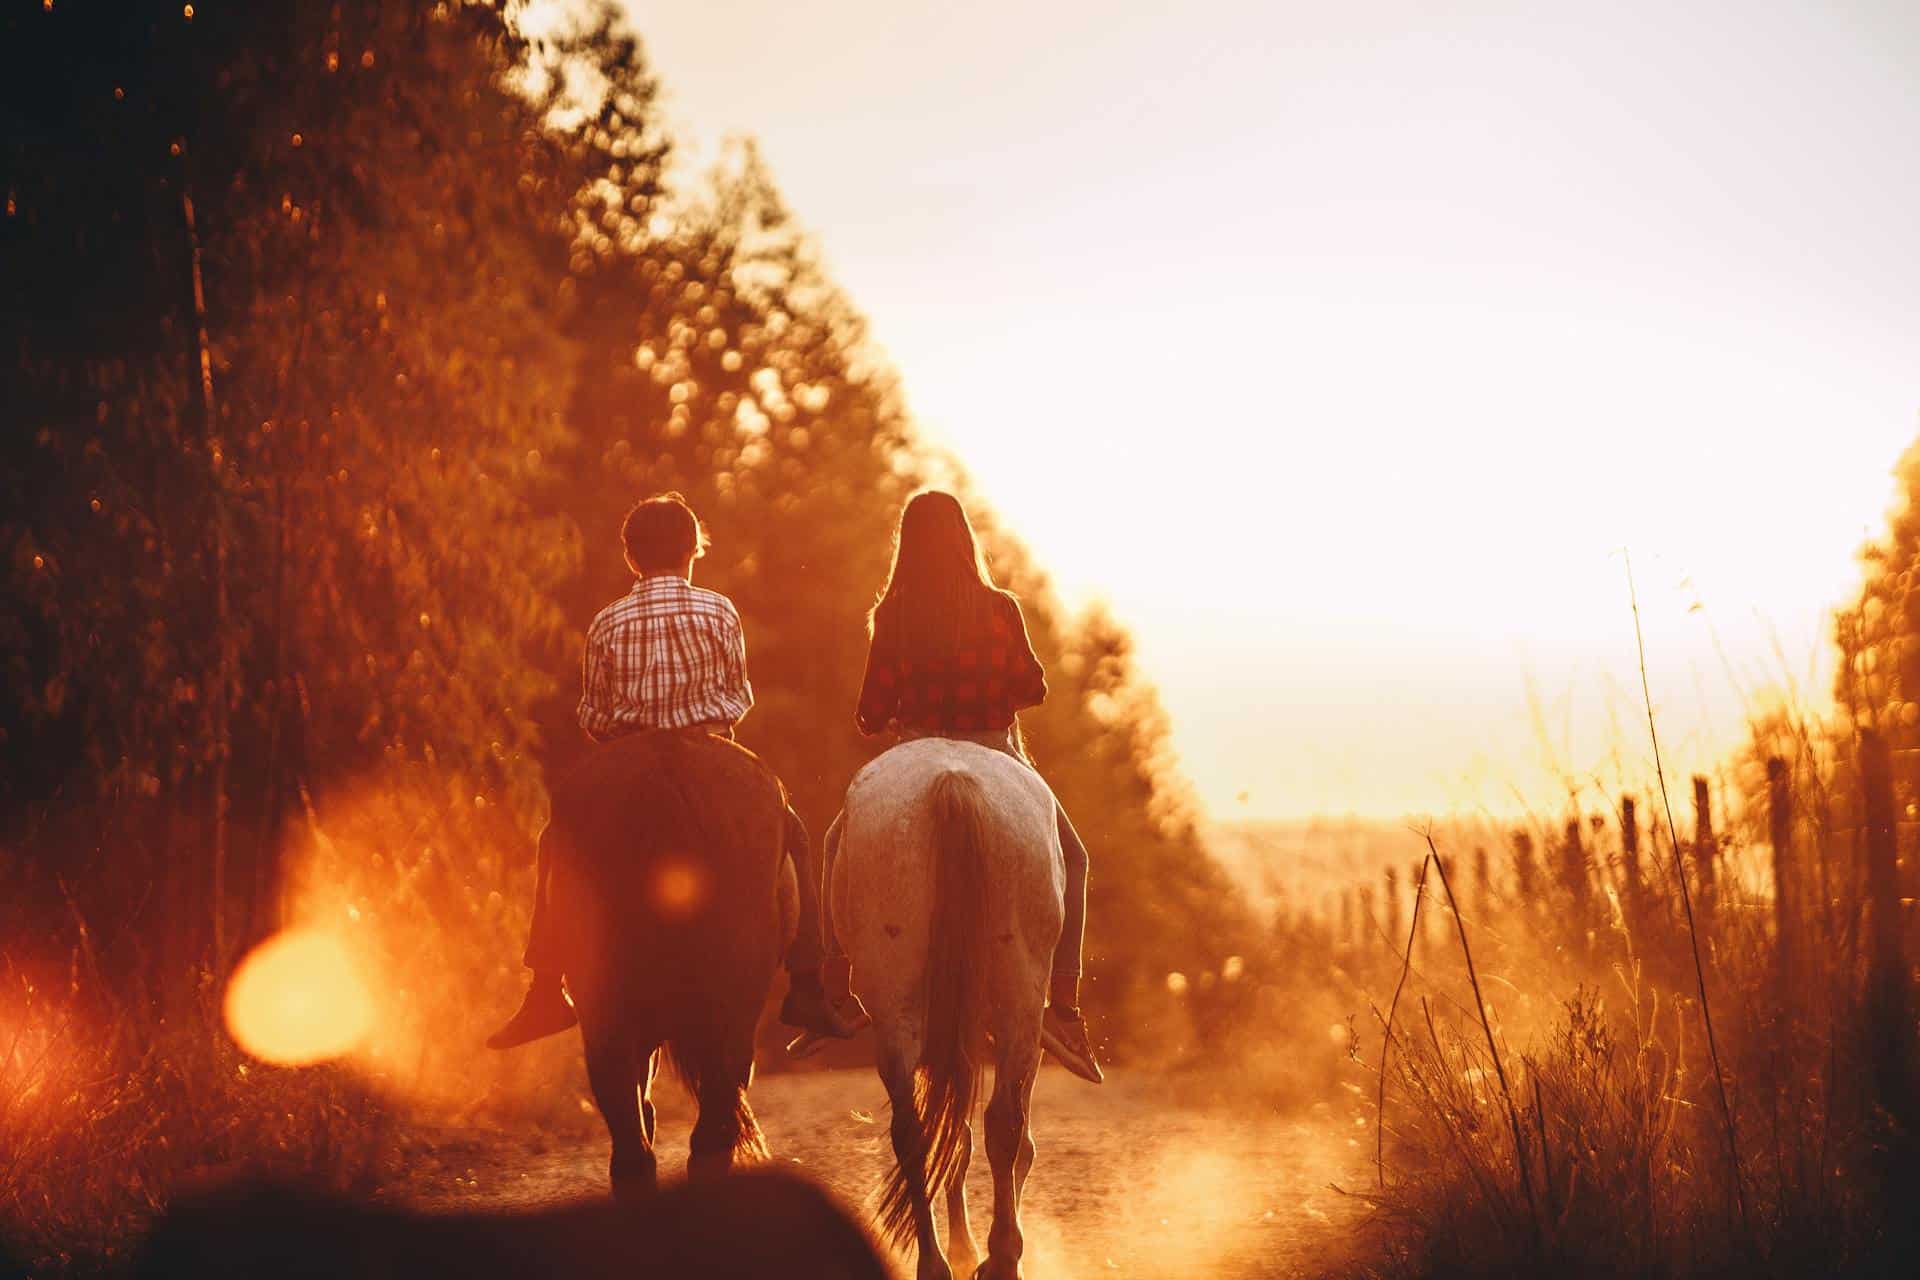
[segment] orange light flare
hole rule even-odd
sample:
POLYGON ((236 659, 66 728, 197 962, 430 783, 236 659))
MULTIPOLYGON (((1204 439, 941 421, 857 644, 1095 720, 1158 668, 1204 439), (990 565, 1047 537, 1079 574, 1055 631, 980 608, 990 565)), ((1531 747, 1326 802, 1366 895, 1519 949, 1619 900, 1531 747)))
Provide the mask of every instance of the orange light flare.
POLYGON ((308 1065, 343 1056, 361 1043, 373 1029, 375 1006, 344 942, 332 933, 315 929, 291 929, 266 940, 245 957, 229 982, 225 1002, 225 1022, 235 1042, 252 1057, 278 1065, 308 1065))
MULTIPOLYGON (((0 1121, 19 1120, 21 1111, 8 1112, 36 1099, 46 1105, 65 1092, 59 1083, 71 1078, 77 1064, 71 1015, 56 1013, 32 982, 22 979, 17 989, 8 990, 0 1004, 0 1121)), ((0 1135, 7 1127, 0 1123, 0 1135)))
POLYGON ((653 907, 660 916, 674 920, 685 919, 697 913, 704 905, 711 889, 704 868, 685 855, 667 855, 654 867, 649 886, 649 895, 653 907))

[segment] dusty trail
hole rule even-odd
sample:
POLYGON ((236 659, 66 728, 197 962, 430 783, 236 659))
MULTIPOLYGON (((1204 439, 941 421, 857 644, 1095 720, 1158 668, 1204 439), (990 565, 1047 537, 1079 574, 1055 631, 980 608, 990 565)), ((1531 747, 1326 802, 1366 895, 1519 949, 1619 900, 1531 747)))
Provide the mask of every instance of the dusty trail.
MULTIPOLYGON (((1117 1073, 1098 1089, 1049 1068, 1036 1087, 1034 1132, 1039 1152, 1026 1197, 1027 1273, 1035 1280, 1105 1277, 1283 1277, 1315 1275, 1338 1254, 1361 1211, 1328 1185, 1363 1186, 1368 1160, 1356 1133, 1326 1115, 1207 1111, 1166 1105, 1154 1077, 1117 1073)), ((752 1098, 777 1160, 819 1181, 860 1214, 889 1160, 884 1093, 870 1069, 762 1078, 752 1098)), ((423 1207, 481 1209, 530 1208, 603 1192, 607 1151, 605 1135, 570 1140, 504 1133, 461 1143, 441 1173, 417 1178, 403 1194, 423 1207)), ((681 1177, 692 1116, 683 1095, 669 1081, 656 1090, 663 1177, 681 1177)), ((983 1151, 979 1151, 969 1181, 976 1235, 983 1243, 992 1199, 983 1151)))

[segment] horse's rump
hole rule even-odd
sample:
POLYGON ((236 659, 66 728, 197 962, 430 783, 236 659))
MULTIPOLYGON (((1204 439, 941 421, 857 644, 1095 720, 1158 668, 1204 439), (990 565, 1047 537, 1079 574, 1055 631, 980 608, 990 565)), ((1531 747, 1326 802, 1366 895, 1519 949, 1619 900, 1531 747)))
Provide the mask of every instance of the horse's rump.
POLYGON ((941 811, 952 813, 953 775, 966 777, 977 787, 978 807, 968 815, 978 826, 980 873, 991 890, 984 895, 985 927, 1020 939, 1019 953, 1051 952, 1061 926, 1065 874, 1050 788, 1030 767, 992 748, 964 741, 927 737, 898 744, 867 764, 849 784, 841 851, 834 869, 834 922, 848 954, 866 953, 873 958, 862 968, 862 997, 871 985, 877 994, 924 994, 929 943, 934 921, 941 811))
POLYGON ((785 796, 777 777, 752 753, 722 737, 656 730, 602 744, 553 788, 549 839, 555 841, 554 895, 560 918, 572 923, 567 970, 584 985, 616 989, 624 999, 667 1005, 683 994, 726 1004, 730 993, 758 1003, 782 945, 776 898, 785 837, 785 796))

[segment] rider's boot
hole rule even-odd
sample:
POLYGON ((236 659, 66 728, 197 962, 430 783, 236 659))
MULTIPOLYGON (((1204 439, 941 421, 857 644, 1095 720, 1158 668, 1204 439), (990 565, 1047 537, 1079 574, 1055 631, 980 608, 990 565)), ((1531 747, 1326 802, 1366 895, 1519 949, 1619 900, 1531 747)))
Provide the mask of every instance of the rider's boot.
POLYGON ((1073 1074, 1091 1083, 1102 1084, 1104 1077, 1096 1060, 1087 1034, 1085 1021, 1078 1006, 1078 975, 1054 975, 1051 985, 1050 1001, 1042 1016, 1041 1045, 1073 1074))
POLYGON ((563 988, 562 975, 559 970, 535 970, 528 990, 519 1009, 505 1025, 486 1040, 487 1048, 505 1050, 566 1030, 577 1023, 577 1015, 563 988))
POLYGON ((785 1050, 796 1059, 812 1056, 831 1039, 850 1039, 871 1024, 871 1017, 850 988, 850 962, 844 957, 829 958, 820 968, 794 970, 790 978, 790 987, 780 1012, 781 1022, 801 1029, 801 1033, 788 1043, 785 1050))

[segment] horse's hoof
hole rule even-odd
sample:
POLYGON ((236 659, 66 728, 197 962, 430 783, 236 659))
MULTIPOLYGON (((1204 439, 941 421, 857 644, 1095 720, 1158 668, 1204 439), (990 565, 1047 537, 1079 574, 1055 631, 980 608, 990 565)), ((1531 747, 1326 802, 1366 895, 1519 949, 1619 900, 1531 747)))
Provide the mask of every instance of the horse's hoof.
POLYGON ((726 1177, 732 1170, 733 1154, 729 1151, 721 1154, 705 1154, 690 1157, 688 1164, 688 1181, 693 1182, 705 1182, 714 1181, 726 1177))
POLYGON ((657 1171, 651 1167, 627 1169, 613 1166, 610 1170, 611 1194, 617 1205, 631 1206, 649 1201, 656 1195, 658 1188, 657 1171))
POLYGON ((612 1198, 616 1205, 627 1208, 633 1208, 650 1202, 657 1196, 657 1185, 652 1181, 637 1179, 623 1179, 614 1181, 611 1188, 612 1198))

